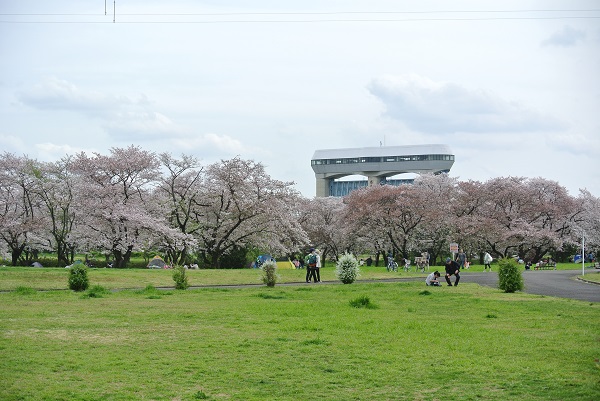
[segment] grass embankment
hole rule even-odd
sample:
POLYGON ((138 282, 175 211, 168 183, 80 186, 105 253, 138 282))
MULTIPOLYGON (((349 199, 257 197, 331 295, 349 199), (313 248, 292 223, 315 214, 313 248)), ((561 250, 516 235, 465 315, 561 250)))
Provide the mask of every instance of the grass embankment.
MULTIPOLYGON (((69 291, 40 292, 24 289, 32 283, 23 281, 16 291, 0 294, 0 373, 3 379, 0 394, 2 400, 192 400, 199 399, 224 400, 589 400, 599 399, 600 305, 526 294, 510 294, 468 283, 457 287, 425 288, 422 282, 400 283, 357 283, 350 285, 326 285, 231 288, 206 288, 182 291, 135 290, 104 294, 100 299, 69 291)), ((139 283, 171 279, 169 271, 138 271, 119 271, 125 274, 146 273, 127 279, 139 283)), ((247 271, 218 271, 222 274, 242 275, 237 280, 248 281, 247 271)), ((92 286, 102 277, 92 277, 92 286)), ((250 271, 255 282, 257 272, 250 271)))
POLYGON ((586 275, 579 275, 578 277, 591 282, 600 283, 600 271, 599 270, 587 272, 587 270, 585 274, 586 275))

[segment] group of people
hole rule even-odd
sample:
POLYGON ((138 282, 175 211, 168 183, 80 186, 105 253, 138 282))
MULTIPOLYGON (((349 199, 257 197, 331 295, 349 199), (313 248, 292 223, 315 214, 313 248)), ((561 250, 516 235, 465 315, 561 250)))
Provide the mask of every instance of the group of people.
POLYGON ((306 255, 305 259, 306 271, 306 282, 310 283, 312 279, 316 283, 321 282, 320 277, 321 259, 320 254, 315 248, 311 248, 310 253, 306 255))
MULTIPOLYGON (((460 265, 457 261, 447 258, 445 264, 445 279, 448 286, 453 286, 450 278, 453 274, 455 277, 454 286, 458 286, 460 279, 460 265)), ((428 275, 425 282, 427 286, 441 286, 441 283, 439 279, 441 275, 438 271, 434 271, 428 275)))
MULTIPOLYGON (((468 268, 468 261, 464 252, 460 250, 455 261, 448 257, 445 262, 445 279, 448 286, 452 286, 451 276, 455 276, 454 286, 458 286, 460 279, 460 270, 464 268, 468 268)), ((439 280, 440 274, 438 270, 429 274, 426 279, 426 285, 431 286, 440 286, 441 284, 439 280)), ((483 258, 484 262, 484 271, 491 270, 491 263, 493 259, 489 253, 486 251, 483 258)))
MULTIPOLYGON (((465 253, 461 250, 458 254, 456 260, 452 260, 451 258, 447 258, 445 262, 445 279, 448 286, 458 286, 460 279, 460 272, 461 268, 467 268, 468 262, 465 253), (455 276, 454 284, 450 281, 451 276, 455 276)), ((305 256, 304 261, 306 268, 306 277, 305 279, 307 283, 313 282, 317 283, 322 281, 320 279, 321 257, 319 251, 314 248, 310 248, 310 253, 305 256)), ((441 275, 439 271, 434 271, 427 276, 426 281, 426 285, 431 286, 440 286, 441 284, 439 279, 441 275)), ((492 258, 487 251, 484 255, 484 270, 491 269, 492 258)))

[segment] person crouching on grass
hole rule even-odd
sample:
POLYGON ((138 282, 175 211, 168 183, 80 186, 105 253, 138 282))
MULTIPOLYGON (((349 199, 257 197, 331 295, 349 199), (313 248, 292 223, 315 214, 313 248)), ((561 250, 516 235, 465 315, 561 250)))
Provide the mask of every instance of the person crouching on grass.
POLYGON ((450 279, 451 276, 454 275, 456 276, 454 286, 458 286, 460 279, 460 273, 459 275, 460 266, 457 262, 453 261, 450 257, 446 259, 445 268, 445 273, 446 271, 445 278, 448 285, 448 286, 452 286, 450 279))
POLYGON ((441 284, 438 279, 440 277, 440 273, 437 271, 430 273, 427 277, 425 282, 427 286, 440 286, 441 284))

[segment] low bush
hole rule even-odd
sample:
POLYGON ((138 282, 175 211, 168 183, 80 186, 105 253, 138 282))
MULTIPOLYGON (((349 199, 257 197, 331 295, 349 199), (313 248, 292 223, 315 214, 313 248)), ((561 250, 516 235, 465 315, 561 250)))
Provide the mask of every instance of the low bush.
POLYGON ((182 266, 178 266, 174 268, 173 275, 173 279, 175 282, 175 288, 179 290, 184 290, 188 288, 189 287, 188 278, 186 272, 187 269, 182 266))
POLYGON ((24 286, 19 286, 15 289, 15 293, 19 294, 20 295, 31 295, 36 293, 37 291, 34 289, 30 287, 24 286))
POLYGON ((87 267, 82 264, 74 264, 69 270, 69 276, 68 281, 69 289, 79 292, 84 291, 89 287, 89 281, 87 267))
POLYGON ((342 283, 347 284, 353 283, 360 275, 360 271, 359 264, 358 260, 351 254, 346 253, 340 257, 336 265, 336 271, 335 269, 336 276, 342 283))
POLYGON ((498 275, 499 282, 498 283, 499 289, 504 291, 506 293, 512 293, 523 290, 524 284, 520 269, 517 261, 512 258, 505 258, 498 261, 499 268, 498 275))
POLYGON ((263 283, 270 287, 274 287, 279 277, 277 273, 277 266, 275 261, 270 260, 265 262, 261 265, 262 279, 263 283))
POLYGON ((357 298, 350 301, 350 305, 353 307, 357 308, 376 309, 379 307, 376 304, 372 303, 369 297, 367 296, 361 296, 357 298))
POLYGON ((110 291, 109 291, 100 285, 96 285, 92 287, 91 287, 84 296, 84 298, 102 298, 110 293, 110 291))

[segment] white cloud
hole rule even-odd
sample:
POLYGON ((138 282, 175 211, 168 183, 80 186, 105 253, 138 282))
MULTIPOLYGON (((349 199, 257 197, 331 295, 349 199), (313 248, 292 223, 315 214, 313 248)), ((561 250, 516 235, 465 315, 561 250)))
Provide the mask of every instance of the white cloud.
POLYGON ((76 112, 85 114, 89 116, 106 116, 111 114, 124 105, 130 103, 129 100, 123 97, 110 96, 97 91, 83 91, 70 82, 53 77, 49 77, 39 84, 17 93, 17 98, 24 104, 31 107, 42 110, 59 110, 76 112))
POLYGON ((28 149, 28 145, 20 138, 14 136, 8 135, 0 135, 0 148, 5 149, 10 149, 10 153, 14 153, 18 155, 26 154, 28 149))
POLYGON ((185 135, 185 129, 179 126, 168 117, 155 109, 155 104, 146 96, 142 94, 137 99, 133 100, 126 96, 111 94, 103 92, 84 90, 67 81, 51 77, 31 88, 18 92, 17 97, 23 104, 40 110, 73 112, 99 121, 101 126, 113 139, 125 142, 137 140, 161 139, 164 135, 177 136, 185 135))
POLYGON ((94 150, 75 147, 66 144, 60 145, 55 144, 47 142, 45 143, 34 144, 39 159, 45 161, 54 161, 58 160, 67 155, 74 155, 81 152, 84 152, 90 155, 94 150))
POLYGON ((137 141, 143 140, 162 139, 165 135, 174 136, 180 136, 185 131, 176 124, 168 117, 156 111, 139 109, 135 107, 129 109, 116 112, 112 118, 103 124, 104 129, 115 139, 126 142, 133 140, 137 141))
POLYGON ((600 153, 600 137, 592 137, 579 134, 571 134, 569 135, 556 135, 549 138, 549 144, 559 151, 566 152, 576 155, 587 155, 596 159, 600 153))
POLYGON ((412 74, 399 76, 386 76, 372 80, 368 86, 369 92, 383 102, 386 107, 386 113, 390 118, 400 121, 411 129, 432 134, 439 134, 461 132, 486 133, 511 132, 526 132, 561 128, 563 124, 553 118, 531 110, 514 101, 506 100, 491 92, 480 89, 473 90, 454 83, 436 82, 424 77, 412 74))
POLYGON ((220 135, 213 133, 208 133, 184 139, 175 139, 173 142, 176 146, 188 152, 194 152, 203 155, 213 155, 217 153, 218 157, 228 157, 242 154, 246 154, 254 148, 245 145, 240 141, 227 135, 220 135))
POLYGON ((582 30, 575 29, 569 26, 564 26, 561 30, 554 33, 548 38, 542 41, 542 46, 552 46, 569 47, 576 46, 578 42, 586 38, 586 32, 582 30))

